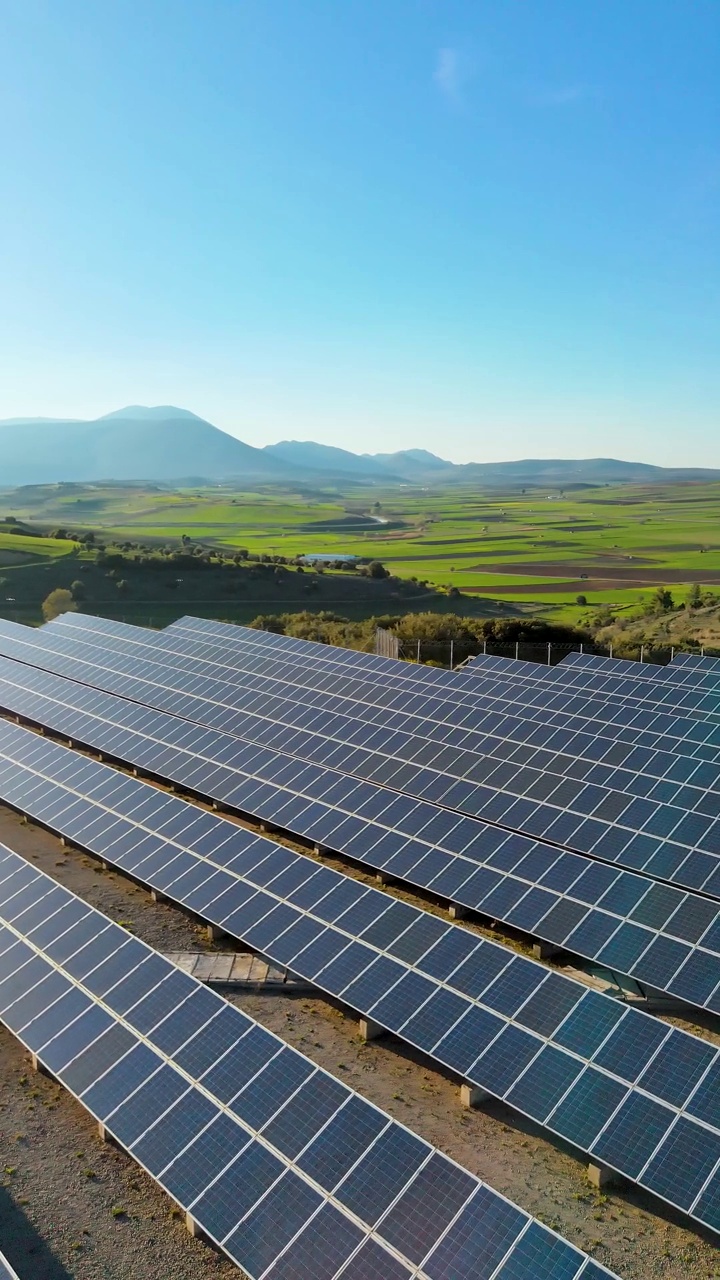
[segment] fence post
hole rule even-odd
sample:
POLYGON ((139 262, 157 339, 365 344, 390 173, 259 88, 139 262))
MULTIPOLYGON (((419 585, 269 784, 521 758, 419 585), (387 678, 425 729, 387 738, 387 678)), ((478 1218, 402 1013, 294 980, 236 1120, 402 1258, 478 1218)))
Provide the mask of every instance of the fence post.
POLYGON ((670 657, 670 661, 672 662, 674 658, 675 647, 671 645, 670 657))
POLYGON ((519 656, 519 641, 516 641, 515 646, 515 659, 518 660, 519 656))
POLYGON ((640 662, 642 663, 644 660, 644 644, 640 644, 640 662))
POLYGON ((701 657, 703 657, 705 656, 704 651, 704 646, 701 646, 701 657))
POLYGON ((547 647, 547 665, 550 666, 551 664, 551 642, 548 642, 547 647))
POLYGON ((454 666, 454 642, 451 638, 450 643, 450 670, 453 670, 454 666))
POLYGON ((420 664, 421 660, 421 641, 422 640, 418 639, 417 646, 417 663, 420 664))
POLYGON ((609 646, 609 656, 612 660, 613 654, 613 646, 612 641, 609 646))
POLYGON ((487 655, 487 641, 485 638, 483 641, 483 655, 487 655))
POLYGON ((580 644, 579 652, 582 655, 584 651, 584 646, 582 641, 580 644))

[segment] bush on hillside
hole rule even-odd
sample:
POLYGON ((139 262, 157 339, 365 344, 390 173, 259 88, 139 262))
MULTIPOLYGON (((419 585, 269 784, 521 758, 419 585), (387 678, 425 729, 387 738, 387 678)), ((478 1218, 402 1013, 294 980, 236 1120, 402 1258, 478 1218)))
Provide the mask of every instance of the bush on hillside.
POLYGON ((50 621, 65 612, 77 611, 77 605, 70 590, 62 588, 55 588, 42 603, 42 612, 45 621, 50 621))

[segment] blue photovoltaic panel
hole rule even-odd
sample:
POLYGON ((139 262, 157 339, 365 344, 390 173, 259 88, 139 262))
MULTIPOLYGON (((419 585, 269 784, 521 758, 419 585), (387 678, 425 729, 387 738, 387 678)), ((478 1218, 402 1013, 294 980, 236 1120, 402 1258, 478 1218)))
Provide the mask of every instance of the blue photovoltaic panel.
POLYGON ((544 727, 596 733, 601 724, 603 734, 635 746, 673 750, 720 762, 720 725, 663 712, 633 709, 623 700, 579 695, 576 690, 566 694, 541 682, 484 677, 482 687, 478 681, 463 681, 461 674, 363 655, 353 655, 391 666, 391 670, 349 667, 332 656, 354 652, 305 642, 314 654, 288 655, 264 642, 274 637, 246 628, 228 628, 243 637, 241 643, 211 635, 208 642, 198 638, 198 631, 168 628, 163 633, 77 614, 66 614, 32 634, 50 643, 61 637, 93 639, 110 647, 119 642, 146 655, 170 661, 195 676, 200 670, 227 680, 245 680, 252 675, 269 690, 274 679, 303 688, 303 697, 340 695, 367 703, 369 707, 430 718, 451 730, 455 727, 474 729, 483 723, 482 711, 497 714, 507 712, 538 720, 544 727), (425 672, 440 678, 441 683, 413 680, 412 672, 425 672), (154 655, 147 655, 148 646, 156 650, 154 655))
POLYGON ((696 669, 703 673, 720 675, 720 657, 714 657, 703 655, 684 653, 675 653, 670 665, 672 669, 679 668, 696 669))
MULTIPOLYGON (((13 753, 0 770, 0 794, 10 803, 237 937, 400 1036, 479 1087, 500 1096, 544 1126, 595 1154, 623 1174, 629 1171, 619 1141, 609 1144, 604 1132, 654 1089, 655 1140, 642 1165, 633 1159, 631 1176, 676 1203, 644 1170, 658 1168, 682 1113, 698 1148, 693 1175, 696 1181, 720 1130, 720 1101, 712 1085, 720 1063, 715 1047, 626 1007, 542 966, 327 869, 217 817, 20 728, 6 725, 2 735, 13 753), (364 903, 375 898, 376 917, 344 932, 364 903), (606 1089, 587 1089, 587 1072, 604 1080, 606 1089), (303 861, 307 878, 298 886, 292 877, 303 861)), ((715 1230, 720 1228, 711 1194, 715 1170, 702 1181, 702 1192, 681 1207, 715 1230)), ((228 1076, 219 1061, 210 1069, 214 1090, 237 1090, 237 1070, 228 1076)), ((130 976, 117 989, 126 1009, 146 993, 130 976)), ((269 1086, 247 1100, 252 1117, 264 1112, 269 1086)), ((71 963, 62 934, 51 950, 56 962, 71 963)), ((39 913, 34 894, 18 900, 19 910, 39 913)), ((32 917, 39 937, 44 937, 47 912, 32 917)), ((84 938, 94 964, 100 962, 91 933, 84 938)), ((252 1054, 244 1053, 245 1070, 252 1068, 252 1054)))
POLYGON ((18 1280, 17 1272, 12 1268, 4 1255, 0 1252, 0 1280, 18 1280))
POLYGON ((476 674, 487 664, 504 665, 504 669, 536 681, 574 685, 590 688, 596 685, 600 694, 620 695, 641 700, 655 695, 669 704, 687 705, 689 714, 715 713, 716 705, 711 701, 706 705, 690 690, 684 693, 676 689, 644 691, 639 683, 631 677, 565 665, 554 667, 508 659, 496 659, 479 656, 458 673, 443 671, 330 646, 321 646, 314 642, 274 634, 266 641, 266 633, 262 633, 260 642, 248 635, 249 629, 198 618, 183 618, 170 625, 164 634, 178 632, 184 634, 192 632, 238 647, 245 643, 263 643, 270 648, 310 660, 323 648, 332 661, 347 668, 371 670, 379 677, 381 673, 397 674, 397 669, 404 668, 403 678, 411 681, 452 686, 462 679, 463 673, 476 674))
POLYGON ((681 664, 674 661, 665 666, 629 660, 623 660, 596 655, 572 653, 565 657, 559 665, 576 668, 583 672, 592 672, 615 676, 626 676, 655 685, 669 685, 676 689, 683 688, 712 693, 716 691, 720 674, 720 664, 714 669, 710 664, 706 667, 697 665, 701 662, 714 663, 714 659, 699 659, 694 663, 681 664))
POLYGON ((720 934, 715 906, 709 901, 585 859, 448 814, 432 806, 389 797, 387 790, 364 783, 353 783, 327 770, 300 765, 289 757, 237 746, 230 750, 226 735, 196 730, 163 713, 155 713, 38 670, 0 658, 0 703, 50 728, 266 820, 283 825, 286 829, 520 928, 711 1010, 718 1006, 720 934), (248 775, 243 782, 239 770, 242 764, 248 775), (141 723, 143 734, 128 726, 141 723))
MULTIPOLYGON (((484 761, 485 781, 478 782, 476 757, 462 751, 453 754, 469 772, 459 787, 438 787, 438 772, 416 763, 402 767, 375 767, 365 748, 353 745, 344 750, 329 747, 322 735, 281 734, 271 727, 257 728, 258 717, 233 716, 233 729, 239 732, 238 720, 243 720, 243 732, 249 735, 248 720, 255 724, 254 737, 263 743, 281 744, 354 772, 409 792, 440 800, 444 804, 579 851, 639 869, 654 877, 713 892, 711 877, 716 865, 709 857, 720 829, 713 821, 713 797, 696 785, 691 787, 683 782, 691 775, 700 783, 705 766, 691 767, 666 754, 658 768, 668 774, 652 789, 660 798, 648 798, 645 779, 627 769, 613 773, 627 789, 617 797, 595 780, 601 765, 588 766, 580 778, 559 778, 557 784, 541 770, 524 767, 521 763, 484 761), (510 798, 503 805, 491 783, 503 783, 510 798), (675 798, 697 807, 697 811, 665 803, 663 798, 675 798), (698 850, 688 857, 682 848, 698 850)), ((166 693, 93 668, 87 676, 140 698, 150 698, 180 711, 180 700, 175 693, 166 693)), ((422 761, 425 745, 396 733, 392 735, 394 748, 422 761)), ((186 694, 181 708, 189 715, 202 715, 198 700, 186 694)), ((206 712, 209 719, 226 718, 219 707, 206 712)), ((435 766, 440 762, 436 749, 428 751, 435 766)), ((579 763, 567 754, 565 768, 579 763)), ((72 671, 82 665, 74 655, 72 671)), ((19 641, 9 640, 6 647, 16 647, 19 641)), ((525 748, 516 748, 521 761, 525 748)), ((449 771, 451 761, 442 761, 449 771)), ((534 758, 542 753, 526 752, 534 758)), ((607 767, 601 777, 609 778, 607 767)))
POLYGON ((578 661, 571 661, 552 667, 531 663, 516 663, 511 659, 489 659, 481 655, 463 669, 462 674, 472 681, 482 676, 483 670, 501 671, 511 677, 562 688, 566 690, 591 691, 594 696, 620 698, 636 706, 673 710, 691 717, 717 719, 720 710, 716 688, 711 685, 709 690, 691 685, 686 686, 665 680, 649 678, 618 671, 614 659, 599 659, 596 664, 589 655, 577 655, 578 661), (603 663, 611 663, 610 668, 604 667, 603 663))
POLYGON ((536 724, 523 717, 520 705, 503 713, 476 710, 472 723, 449 723, 407 712, 399 706, 386 707, 324 690, 311 696, 302 686, 252 673, 244 679, 235 671, 233 680, 217 677, 217 667, 177 654, 133 640, 75 630, 72 636, 60 633, 5 624, 0 627, 0 652, 94 684, 102 679, 101 670, 124 673, 149 682, 140 700, 168 705, 153 686, 179 691, 186 701, 181 710, 185 716, 246 737, 252 730, 255 716, 360 746, 372 742, 373 749, 409 762, 440 761, 443 772, 461 778, 480 770, 492 776, 487 761, 496 758, 528 773, 531 769, 562 778, 573 772, 576 779, 634 794, 639 773, 659 779, 658 794, 691 810, 711 788, 720 793, 720 762, 714 771, 699 758, 693 766, 664 746, 647 747, 631 739, 624 751, 614 737, 605 737, 595 724, 584 730, 536 724), (588 769, 578 774, 578 760, 588 760, 588 769))
MULTIPOLYGON (((372 1257, 376 1277, 433 1276, 440 1251, 463 1250, 469 1228, 455 1236, 458 1217, 481 1239, 480 1223, 513 1222, 499 1261, 524 1280, 537 1280, 530 1243, 540 1259, 558 1257, 570 1277, 590 1276, 587 1257, 249 1018, 5 847, 0 845, 0 1019, 252 1280, 296 1280, 300 1274, 334 1280, 372 1257)), ((484 1247, 479 1243, 466 1258, 476 1275, 484 1247)))
MULTIPOLYGON (((629 838, 624 832, 636 830, 641 821, 645 824, 642 839, 633 843, 630 863, 662 878, 676 878, 684 882, 682 877, 668 876, 666 868, 669 859, 682 860, 682 856, 674 846, 668 847, 666 841, 660 839, 660 832, 676 828, 678 836, 688 841, 697 839, 701 854, 707 851, 701 847, 712 843, 713 833, 707 820, 708 812, 699 815, 692 812, 684 823, 682 815, 688 812, 675 805, 659 808, 654 801, 646 800, 646 806, 631 805, 632 791, 625 792, 631 799, 607 797, 603 809, 597 797, 606 797, 606 791, 600 790, 594 780, 601 767, 598 763, 582 781, 574 779, 572 783, 576 800, 572 802, 577 810, 585 808, 582 802, 591 794, 597 807, 594 815, 585 823, 575 822, 569 829, 576 845, 586 845, 591 838, 593 856, 608 856, 622 864, 623 841, 626 846, 629 838), (608 832, 605 846, 601 846, 598 811, 606 816, 605 821, 620 829, 608 832), (655 845, 651 844, 650 837, 644 830, 652 831, 656 834, 655 845), (636 815, 634 819, 626 817, 624 812, 636 815), (641 851, 645 858, 638 858, 641 851), (622 825, 627 821, 627 829, 622 825)), ((176 710, 182 709, 186 715, 225 721, 221 709, 208 704, 208 700, 197 699, 187 694, 180 699, 168 690, 165 694, 153 684, 143 683, 136 677, 125 677, 93 667, 88 669, 76 654, 71 660, 57 656, 44 659, 47 664, 64 665, 64 669, 75 671, 82 669, 86 679, 100 681, 110 685, 128 695, 164 703, 176 710)), ((502 774, 503 768, 516 779, 516 786, 524 785, 537 795, 539 787, 547 793, 556 792, 551 798, 554 803, 540 808, 535 803, 528 818, 527 807, 517 814, 518 806, 510 803, 510 814, 516 827, 524 823, 525 827, 542 825, 543 818, 557 813, 557 808, 563 789, 571 786, 570 780, 565 780, 560 787, 552 787, 552 778, 527 783, 527 779, 537 777, 539 771, 501 764, 494 768, 494 774, 502 774), (525 783, 518 781, 522 772, 525 783)), ((663 794, 680 795, 689 803, 695 803, 707 810, 710 803, 707 793, 696 786, 691 787, 677 780, 673 783, 663 780, 657 787, 663 794)), ((263 718, 255 716, 235 716, 233 721, 243 720, 242 727, 235 722, 232 727, 238 732, 239 728, 262 742, 277 743, 279 735, 271 725, 263 727, 263 718)), ((458 788, 442 798, 444 805, 452 800, 466 811, 478 806, 472 802, 480 795, 486 795, 489 788, 485 785, 480 789, 464 782, 458 797, 458 788)), ((307 756, 314 741, 322 759, 327 754, 327 745, 322 737, 296 732, 286 744, 307 756)), ((360 775, 373 774, 367 762, 363 768, 364 753, 358 747, 341 758, 334 752, 333 761, 346 768, 353 766, 360 775)), ((431 793, 437 790, 432 779, 427 778, 428 770, 424 769, 408 778, 406 770, 402 779, 406 790, 417 792, 425 781, 431 793)), ((700 874, 708 862, 702 857, 694 857, 685 869, 689 875, 689 888, 705 884, 700 874)), ((665 754, 657 771, 670 773, 674 767, 676 779, 689 777, 694 771, 691 767, 676 771, 683 762, 676 762, 674 757, 665 754)), ((553 839, 559 843, 572 844, 570 837, 560 822, 558 831, 552 831, 553 839)), ((615 776, 622 779, 626 787, 632 787, 633 778, 639 777, 628 770, 615 770, 615 776)), ((461 752, 456 754, 468 768, 468 761, 474 762, 477 757, 461 752)), ((22 643, 14 639, 6 641, 6 648, 22 650, 22 643)), ((493 820, 504 823, 506 819, 491 808, 487 813, 493 820)), ((410 750, 407 744, 417 740, 404 739, 401 745, 406 751, 410 750)), ((475 765, 471 762, 468 775, 472 777, 475 765)), ((401 736, 396 733, 393 737, 398 751, 397 739, 401 736)), ((390 785, 397 785, 394 775, 390 780, 390 785)), ((532 758, 539 758, 543 753, 535 752, 532 758)), ((437 757, 437 751, 430 751, 432 758, 437 757)), ((572 764, 574 759, 569 755, 565 758, 572 764)), ((700 765, 698 774, 708 767, 700 765)), ((421 744, 420 758, 425 747, 421 744)))

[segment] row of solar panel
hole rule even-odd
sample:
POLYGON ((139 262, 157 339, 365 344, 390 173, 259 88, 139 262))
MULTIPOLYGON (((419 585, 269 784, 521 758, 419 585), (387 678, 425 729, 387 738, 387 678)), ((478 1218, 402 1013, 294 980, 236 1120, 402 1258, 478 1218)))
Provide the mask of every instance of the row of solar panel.
POLYGON ((534 1280, 537 1274, 595 1277, 608 1274, 573 1248, 269 1032, 10 851, 0 849, 0 1018, 249 1276, 291 1280, 304 1273, 317 1280, 425 1276, 440 1280, 451 1274, 534 1280))
MULTIPOLYGON (((196 697, 204 701, 191 716, 185 703, 182 715, 246 737, 253 722, 218 710, 240 711, 340 741, 366 746, 409 762, 431 763, 453 777, 486 775, 484 780, 493 785, 507 775, 508 769, 493 770, 490 760, 498 759, 522 780, 525 770, 537 770, 558 777, 558 784, 599 785, 629 794, 628 808, 634 795, 659 800, 690 810, 704 803, 709 790, 717 791, 720 813, 720 767, 662 750, 649 750, 630 743, 625 747, 602 735, 559 730, 526 720, 519 714, 485 715, 482 731, 465 729, 367 705, 349 698, 316 694, 310 703, 299 685, 254 676, 239 684, 182 669, 165 650, 163 663, 156 660, 152 646, 131 646, 124 640, 91 635, 78 639, 8 624, 0 628, 0 652, 93 683, 97 681, 83 663, 124 673, 181 693, 187 701, 196 697), (658 778, 658 785, 652 788, 643 779, 658 778), (578 761, 588 760, 588 770, 582 770, 578 761)), ((150 690, 142 700, 154 701, 150 690)))
MULTIPOLYGON (((480 655, 463 669, 461 675, 475 675, 486 665, 509 670, 539 682, 593 690, 598 695, 611 694, 640 702, 656 702, 670 709, 685 707, 690 715, 717 714, 717 701, 710 699, 705 705, 701 691, 657 685, 650 688, 642 681, 601 671, 565 665, 550 667, 535 663, 520 663, 511 659, 495 659, 480 655)), ((330 646, 318 646, 312 642, 271 634, 270 640, 262 640, 267 647, 311 659, 314 651, 321 647, 328 651, 326 658, 347 669, 373 670, 378 675, 383 672, 395 679, 399 678, 398 666, 404 667, 401 678, 412 683, 432 684, 452 687, 458 683, 458 677, 453 673, 424 667, 330 646)), ((246 629, 202 619, 183 618, 167 627, 166 633, 195 631, 210 636, 228 638, 236 645, 246 640, 246 629)))
MULTIPOLYGON (((251 740, 282 748, 307 759, 327 758, 326 738, 407 763, 430 767, 459 780, 479 781, 505 794, 535 798, 545 796, 548 804, 601 818, 607 813, 615 825, 632 831, 672 836, 679 843, 702 831, 699 842, 716 843, 709 833, 714 818, 720 811, 720 769, 672 755, 629 749, 585 735, 585 769, 579 761, 580 752, 536 750, 527 742, 528 727, 518 718, 513 743, 490 740, 491 755, 482 755, 448 744, 443 747, 403 732, 395 726, 385 728, 345 715, 306 707, 290 699, 268 699, 262 691, 236 697, 231 686, 219 681, 189 679, 183 672, 126 654, 110 653, 101 658, 98 645, 66 641, 67 654, 37 643, 0 637, 0 646, 5 652, 53 670, 61 671, 101 687, 112 688, 146 703, 176 709, 187 717, 251 740), (115 684, 104 670, 127 672, 135 681, 147 680, 146 688, 115 684), (298 730, 291 739, 263 726, 270 720, 298 730), (599 763, 601 756, 625 756, 622 766, 599 763), (181 693, 182 703, 162 696, 155 686, 181 693), (262 714, 247 707, 249 702, 262 709, 262 714)), ((416 792, 406 774, 402 790, 416 792)), ((367 769, 347 770, 367 777, 367 769)), ((454 806, 464 811, 468 802, 454 806)))
POLYGON ((581 667, 573 664, 548 667, 535 663, 495 658, 479 655, 461 671, 462 677, 470 682, 482 678, 486 670, 500 671, 536 683, 581 691, 592 691, 593 696, 619 698, 638 706, 655 707, 691 717, 706 718, 718 723, 718 701, 716 692, 708 692, 700 688, 670 685, 606 672, 592 667, 581 667))
POLYGON ((683 653, 675 653, 672 661, 672 665, 678 667, 694 667, 702 671, 720 673, 720 658, 702 655, 683 653))
POLYGON ((578 653, 571 653, 562 659, 561 666, 576 667, 585 672, 596 672, 608 675, 624 676, 660 686, 668 684, 676 688, 682 687, 711 692, 716 691, 720 669, 714 670, 711 665, 714 660, 707 658, 708 667, 699 667, 693 663, 682 664, 674 661, 665 666, 649 663, 605 657, 606 656, 578 653))
MULTIPOLYGON (((193 674, 199 671, 231 681, 251 677, 257 680, 277 679, 304 689, 304 698, 310 690, 319 697, 347 697, 386 712, 398 712, 468 729, 482 727, 485 712, 519 711, 525 719, 532 717, 560 729, 569 727, 594 733, 601 723, 604 736, 654 749, 667 748, 716 762, 720 761, 720 726, 671 716, 629 711, 626 705, 617 701, 605 703, 558 694, 539 685, 536 690, 509 679, 493 682, 498 696, 486 696, 487 683, 473 682, 470 689, 461 681, 441 689, 442 697, 426 687, 417 688, 399 676, 382 675, 382 684, 375 683, 376 673, 363 671, 361 679, 350 677, 334 663, 317 658, 269 658, 261 642, 236 644, 214 637, 212 644, 197 639, 196 633, 166 630, 158 633, 98 618, 69 614, 41 629, 44 641, 59 634, 100 638, 105 645, 122 640, 132 649, 155 650, 150 656, 163 661, 171 656, 173 664, 193 674)), ((323 654, 328 646, 314 646, 323 654)), ((407 669, 409 664, 397 662, 396 666, 407 669)))
MULTIPOLYGON (((170 710, 198 723, 219 724, 239 736, 244 727, 247 739, 274 746, 278 744, 278 734, 270 727, 264 729, 264 717, 242 717, 224 716, 211 701, 191 695, 175 696, 180 692, 184 678, 181 672, 173 679, 172 673, 163 673, 157 664, 144 663, 137 659, 109 658, 110 668, 102 668, 85 662, 76 654, 72 658, 52 652, 44 654, 38 652, 36 661, 44 666, 76 675, 97 686, 110 687, 124 696, 170 710), (134 675, 127 677, 110 675, 114 668, 130 667, 134 675), (146 674, 155 677, 153 681, 145 681, 146 674), (155 684, 160 679, 168 683, 164 685, 155 684)), ((318 744, 315 737, 294 733, 279 737, 284 749, 291 750, 305 759, 328 758, 323 738, 318 744)), ((16 640, 5 641, 5 648, 20 655, 37 652, 16 640)), ((350 768, 355 761, 355 752, 346 766, 348 772, 366 776, 366 768, 350 768)), ((341 768, 347 760, 333 752, 332 763, 341 768)), ((456 837, 460 835, 460 825, 456 830, 454 849, 461 850, 456 837)), ((87 653, 91 646, 81 646, 78 653, 87 653)), ((706 799, 705 794, 696 787, 696 793, 706 799)), ((361 755, 361 764, 367 759, 361 755)), ((72 640, 67 645, 72 649, 72 640)))
POLYGON ((265 761, 262 786, 253 775, 244 782, 223 750, 202 770, 203 753, 211 749, 197 739, 191 726, 179 733, 177 721, 154 712, 149 715, 116 698, 35 669, 19 669, 12 684, 0 677, 0 705, 88 746, 228 804, 356 860, 531 933, 702 1007, 720 1010, 720 923, 716 903, 567 853, 460 818, 365 783, 353 783, 324 771, 318 776, 288 777, 288 760, 265 761), (315 792, 330 800, 311 798, 315 792))
POLYGON ((720 1077, 720 1053, 713 1047, 520 957, 343 877, 148 786, 18 728, 9 726, 11 758, 0 772, 0 794, 11 803, 233 934, 417 1045, 479 1087, 494 1094, 711 1227, 720 1229, 720 1121, 716 1080, 720 1077), (215 842, 213 854, 194 858, 189 848, 192 835, 202 849, 215 842), (463 994, 463 984, 480 993, 471 1000, 463 994), (533 1028, 555 1027, 552 1037, 533 1028), (108 803, 119 817, 108 822, 108 803), (343 920, 356 923, 344 934, 343 920))
POLYGON ((267 659, 290 661, 310 667, 329 667, 344 678, 362 678, 381 685, 433 693, 444 698, 467 700, 472 698, 481 670, 502 673, 508 681, 522 680, 529 686, 587 696, 600 703, 621 699, 625 705, 649 713, 673 713, 701 722, 708 718, 717 723, 717 704, 698 705, 698 697, 691 690, 681 696, 671 689, 655 688, 643 683, 567 667, 549 667, 512 660, 480 657, 457 673, 394 660, 297 639, 198 619, 182 619, 154 635, 159 648, 191 637, 205 644, 223 648, 226 660, 245 660, 249 651, 263 650, 267 659))
MULTIPOLYGON (((433 801, 447 807, 550 842, 693 889, 716 895, 720 890, 720 869, 715 855, 701 848, 692 851, 677 838, 684 835, 687 840, 704 828, 699 843, 710 845, 720 836, 720 824, 707 813, 688 813, 676 807, 582 783, 584 797, 591 794, 598 806, 593 817, 583 817, 576 809, 583 807, 579 800, 569 802, 566 811, 554 803, 560 790, 572 781, 564 778, 553 788, 549 775, 538 774, 533 800, 466 780, 450 783, 442 771, 426 766, 410 766, 363 747, 329 745, 322 735, 278 730, 272 720, 263 732, 263 717, 254 717, 251 723, 258 725, 250 740, 268 743, 286 755, 295 750, 302 758, 433 801), (664 825, 676 827, 672 842, 659 833, 668 813, 672 815, 664 825), (543 787, 551 792, 550 801, 541 804, 536 795, 543 787), (615 821, 598 817, 598 813, 609 812, 621 810, 615 821)), ((173 712, 200 719, 199 701, 150 682, 143 685, 140 677, 120 675, 88 663, 82 673, 97 686, 114 688, 124 696, 171 708, 173 712)), ((209 744, 214 741, 221 761, 232 761, 235 768, 247 767, 252 754, 245 759, 224 749, 228 742, 209 731, 198 738, 204 752, 215 759, 209 744)), ((79 669, 81 660, 49 656, 42 659, 48 666, 79 669)), ((223 714, 209 702, 205 720, 217 721, 223 714)), ((708 810, 720 797, 697 792, 704 797, 699 803, 708 810)), ((236 736, 240 726, 237 719, 232 721, 236 736)), ((18 651, 18 641, 6 643, 18 651)), ((512 773, 512 765, 499 766, 512 773)))

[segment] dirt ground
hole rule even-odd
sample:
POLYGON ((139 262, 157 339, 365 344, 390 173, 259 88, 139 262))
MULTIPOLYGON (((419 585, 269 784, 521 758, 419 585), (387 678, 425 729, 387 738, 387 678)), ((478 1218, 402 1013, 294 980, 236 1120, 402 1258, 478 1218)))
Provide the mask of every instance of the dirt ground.
MULTIPOLYGON (((583 1165, 567 1150, 498 1102, 470 1112, 459 1108, 457 1084, 393 1039, 363 1044, 355 1020, 323 998, 257 991, 231 996, 244 1010, 530 1212, 539 1217, 623 1277, 642 1280, 720 1277, 720 1253, 710 1237, 704 1238, 656 1201, 635 1189, 598 1195, 588 1184, 583 1165)), ((239 1277, 238 1269, 187 1234, 168 1200, 125 1154, 100 1143, 90 1118, 62 1087, 30 1072, 26 1054, 10 1034, 0 1029, 0 1245, 23 1280, 196 1280, 204 1276, 239 1277)), ((165 951, 207 949, 203 931, 178 909, 154 903, 143 890, 80 853, 62 849, 55 838, 0 807, 0 839, 115 920, 122 921, 153 946, 165 951)))

